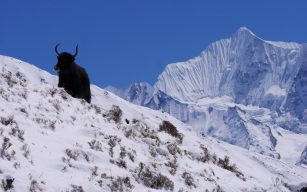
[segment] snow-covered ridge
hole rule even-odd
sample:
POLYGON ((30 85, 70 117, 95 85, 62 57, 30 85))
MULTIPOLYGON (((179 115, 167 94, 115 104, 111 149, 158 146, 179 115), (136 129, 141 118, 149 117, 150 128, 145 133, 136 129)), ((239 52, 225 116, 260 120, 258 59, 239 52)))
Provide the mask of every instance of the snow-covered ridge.
POLYGON ((282 89, 289 90, 292 82, 301 65, 302 55, 302 46, 297 43, 292 43, 265 41, 258 37, 247 28, 243 27, 235 32, 230 38, 220 40, 209 45, 207 49, 202 52, 200 56, 196 57, 185 62, 181 62, 167 65, 165 69, 160 75, 155 85, 156 90, 160 90, 173 97, 183 101, 191 101, 195 102, 204 97, 213 97, 227 95, 233 97, 236 102, 257 105, 264 105, 265 101, 264 95, 273 85, 277 85, 282 89))
MULTIPOLYGON (((201 136, 194 132, 191 127, 166 114, 132 104, 96 86, 91 86, 93 96, 92 104, 71 97, 62 89, 57 88, 57 78, 52 75, 26 63, 7 57, 0 56, 0 190, 7 188, 8 178, 14 178, 13 187, 7 191, 111 191, 201 191, 205 190, 242 191, 289 191, 299 186, 304 187, 307 179, 306 170, 289 160, 285 161, 258 154, 217 140, 213 138, 201 136), (167 121, 175 126, 176 131, 169 131, 159 128, 163 121, 167 121), (122 112, 121 119, 115 119, 111 110, 118 110, 117 105, 122 112), (229 155, 229 163, 225 157, 229 155)), ((289 151, 293 146, 288 138, 294 135, 281 129, 279 137, 284 137, 289 151)), ((299 157, 301 153, 293 153, 291 157, 299 157)))

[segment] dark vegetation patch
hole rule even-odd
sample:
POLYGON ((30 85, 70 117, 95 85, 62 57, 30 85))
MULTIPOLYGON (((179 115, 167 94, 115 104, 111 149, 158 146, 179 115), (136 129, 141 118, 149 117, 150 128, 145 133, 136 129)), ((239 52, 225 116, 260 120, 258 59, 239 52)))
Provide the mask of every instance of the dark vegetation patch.
POLYGON ((243 173, 240 172, 237 167, 236 164, 232 164, 231 165, 230 160, 228 156, 225 156, 224 159, 219 158, 217 164, 219 166, 224 169, 228 170, 236 174, 236 176, 243 179, 244 181, 245 179, 243 173))
POLYGON ((177 129, 173 124, 168 121, 163 121, 161 125, 160 123, 159 130, 159 131, 163 131, 169 134, 174 137, 179 139, 180 143, 182 143, 183 137, 183 135, 179 133, 177 129))
POLYGON ((5 158, 10 161, 15 157, 16 152, 13 150, 9 151, 9 149, 12 145, 12 143, 11 143, 9 138, 5 137, 4 136, 3 141, 0 147, 1 147, 0 150, 0 156, 3 160, 5 158))
POLYGON ((167 177, 163 175, 160 173, 155 172, 151 170, 142 163, 140 163, 138 172, 136 180, 140 181, 146 186, 150 188, 157 189, 159 190, 162 189, 173 191, 174 189, 174 182, 167 177))
POLYGON ((119 123, 121 122, 122 112, 122 111, 119 106, 115 105, 113 105, 111 109, 105 113, 104 112, 103 117, 106 117, 108 120, 109 121, 113 120, 115 123, 119 123))
POLYGON ((194 182, 194 180, 190 173, 184 172, 182 176, 182 177, 185 181, 185 185, 189 186, 190 187, 195 187, 196 189, 196 186, 194 182))

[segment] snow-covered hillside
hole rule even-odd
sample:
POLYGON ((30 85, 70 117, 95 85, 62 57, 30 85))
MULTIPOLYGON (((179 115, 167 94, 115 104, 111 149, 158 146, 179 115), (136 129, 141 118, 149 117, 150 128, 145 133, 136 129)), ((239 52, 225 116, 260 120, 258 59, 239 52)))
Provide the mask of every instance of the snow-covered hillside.
POLYGON ((197 134, 192 128, 179 121, 167 114, 132 104, 120 98, 109 92, 92 85, 92 104, 71 97, 62 89, 56 88, 57 78, 31 65, 9 57, 0 56, 0 190, 15 191, 109 191, 265 191, 287 191, 296 190, 307 185, 307 178, 306 169, 297 163, 303 154, 297 152, 305 148, 295 141, 307 139, 304 135, 299 136, 285 130, 278 128, 272 133, 278 140, 276 148, 281 156, 279 160, 274 158, 249 151, 239 147, 222 142, 210 137, 197 134), (8 182, 14 178, 12 189, 8 182))

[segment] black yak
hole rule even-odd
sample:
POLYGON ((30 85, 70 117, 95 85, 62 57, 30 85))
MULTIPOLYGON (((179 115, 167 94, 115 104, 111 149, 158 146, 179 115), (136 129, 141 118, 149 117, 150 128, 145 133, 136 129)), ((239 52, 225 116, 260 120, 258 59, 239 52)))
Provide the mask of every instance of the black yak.
POLYGON ((58 46, 61 44, 57 44, 55 47, 55 52, 56 52, 58 56, 57 57, 58 61, 54 68, 54 69, 59 75, 59 80, 58 87, 63 87, 66 91, 68 93, 73 97, 78 98, 82 98, 86 100, 89 104, 91 101, 90 80, 85 69, 75 63, 75 59, 78 53, 78 44, 76 47, 75 54, 73 55, 69 53, 65 52, 59 53, 58 50, 58 46))

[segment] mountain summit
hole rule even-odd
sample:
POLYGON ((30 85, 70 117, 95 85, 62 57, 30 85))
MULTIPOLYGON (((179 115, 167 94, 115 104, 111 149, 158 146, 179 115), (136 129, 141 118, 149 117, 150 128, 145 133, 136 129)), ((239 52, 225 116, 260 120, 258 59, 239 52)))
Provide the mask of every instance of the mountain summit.
POLYGON ((251 31, 243 27, 238 30, 228 39, 224 39, 213 43, 199 56, 185 62, 181 62, 168 65, 165 70, 161 73, 154 87, 179 100, 194 102, 204 97, 230 96, 234 99, 236 103, 251 104, 269 108, 274 107, 280 107, 287 95, 274 95, 274 103, 268 103, 267 97, 272 97, 271 90, 275 88, 289 92, 293 80, 301 65, 304 57, 302 45, 291 43, 272 42, 263 40, 254 35, 251 31))
MULTIPOLYGON (((305 44, 268 41, 258 37, 250 30, 245 27, 241 27, 229 38, 223 39, 210 44, 200 55, 187 61, 168 64, 165 69, 158 77, 151 99, 146 98, 148 102, 141 105, 169 113, 178 119, 190 125, 202 134, 212 136, 227 142, 247 149, 278 158, 282 155, 278 153, 278 137, 273 133, 275 128, 280 127, 298 133, 307 133, 307 85, 306 81, 307 51, 305 44)), ((125 99, 133 96, 122 95, 118 94, 125 99)), ((143 95, 139 93, 137 97, 143 95)))

